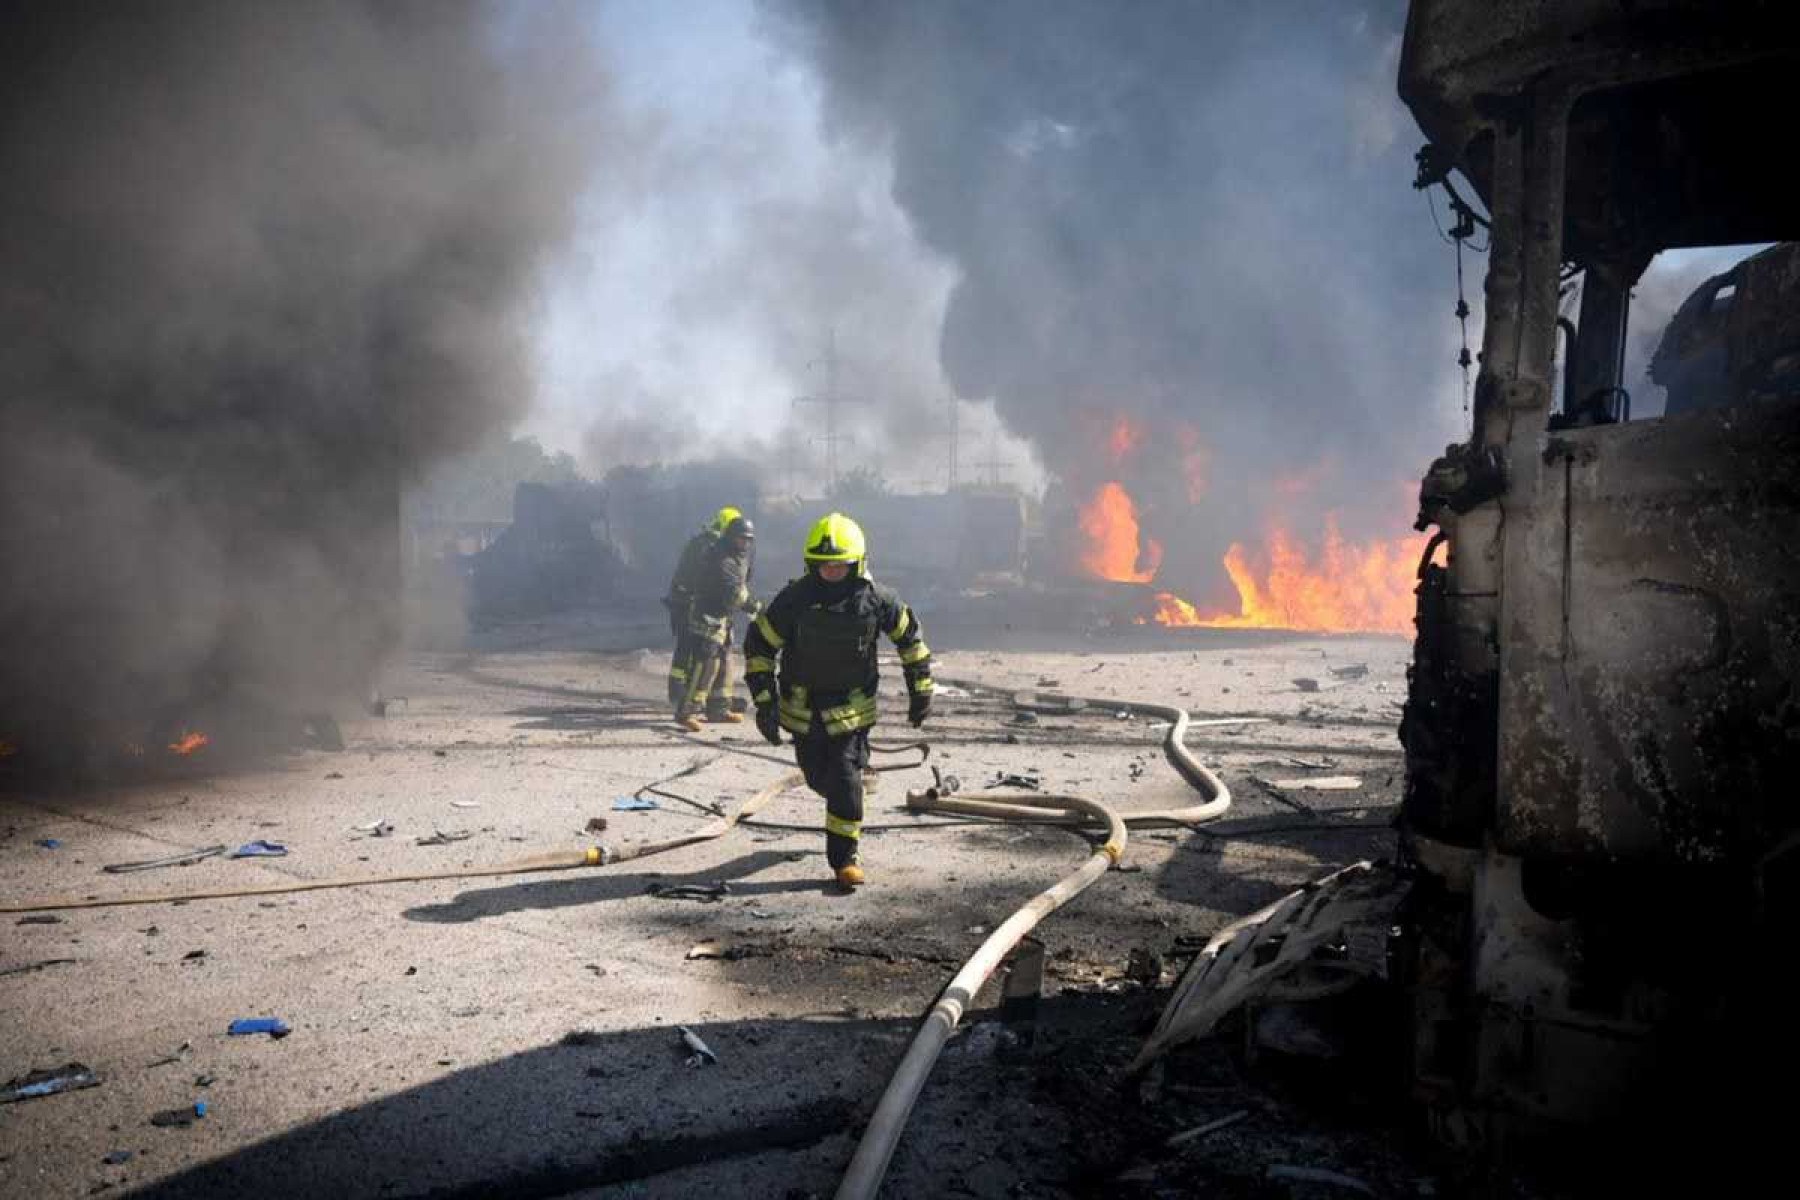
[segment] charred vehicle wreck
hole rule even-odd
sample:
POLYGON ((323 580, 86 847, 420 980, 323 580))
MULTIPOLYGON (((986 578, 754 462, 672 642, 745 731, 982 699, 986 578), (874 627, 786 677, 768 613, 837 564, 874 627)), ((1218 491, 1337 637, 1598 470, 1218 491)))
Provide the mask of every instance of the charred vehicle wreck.
POLYGON ((1561 1133, 1679 1128, 1703 1140, 1669 1148, 1674 1159, 1733 1140, 1748 1148, 1772 1110, 1755 1098, 1794 1063, 1792 1025, 1782 1007, 1796 927, 1800 744, 1800 254, 1781 243, 1700 289, 1674 320, 1653 369, 1672 388, 1665 416, 1633 420, 1621 363, 1632 287, 1655 254, 1673 248, 1775 243, 1800 236, 1800 206, 1773 181, 1767 123, 1789 110, 1800 45, 1781 5, 1413 0, 1398 85, 1426 137, 1417 185, 1449 189, 1466 231, 1485 224, 1490 256, 1471 436, 1431 466, 1421 486, 1418 528, 1435 534, 1420 573, 1415 651, 1401 733, 1408 759, 1397 869, 1343 872, 1221 934, 1185 978, 1146 1052, 1210 1029, 1223 1007, 1269 985, 1249 978, 1308 964, 1381 979, 1404 1008, 1407 1085, 1440 1137, 1459 1146, 1554 1145, 1561 1133), (1579 278, 1579 320, 1559 319, 1559 297, 1579 278), (1388 935, 1368 952, 1371 918, 1388 935))

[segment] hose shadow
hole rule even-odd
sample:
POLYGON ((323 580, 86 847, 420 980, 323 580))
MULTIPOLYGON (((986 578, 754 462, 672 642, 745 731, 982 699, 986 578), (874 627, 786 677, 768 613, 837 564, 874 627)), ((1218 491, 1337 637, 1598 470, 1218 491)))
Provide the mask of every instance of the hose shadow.
POLYGON ((757 851, 697 872, 675 874, 662 872, 601 872, 574 877, 532 881, 465 891, 446 902, 412 907, 401 914, 409 921, 439 924, 461 924, 522 911, 559 909, 643 897, 653 883, 669 887, 725 881, 731 884, 729 895, 738 898, 784 893, 821 891, 826 886, 814 880, 743 881, 769 868, 792 861, 790 852, 757 851))

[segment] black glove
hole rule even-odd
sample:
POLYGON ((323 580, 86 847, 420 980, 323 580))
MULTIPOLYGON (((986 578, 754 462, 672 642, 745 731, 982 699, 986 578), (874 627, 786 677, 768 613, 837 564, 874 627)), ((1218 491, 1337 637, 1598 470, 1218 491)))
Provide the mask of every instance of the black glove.
POLYGON ((931 693, 912 693, 909 700, 908 719, 910 724, 914 727, 920 727, 930 714, 931 704, 931 693))
POLYGON ((756 727, 767 742, 778 747, 781 743, 781 730, 775 705, 763 705, 757 707, 755 717, 756 727))

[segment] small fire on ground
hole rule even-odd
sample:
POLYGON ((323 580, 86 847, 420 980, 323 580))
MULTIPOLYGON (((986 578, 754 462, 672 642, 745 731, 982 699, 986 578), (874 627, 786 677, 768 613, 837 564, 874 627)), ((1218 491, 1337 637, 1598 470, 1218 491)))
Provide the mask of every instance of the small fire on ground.
MULTIPOLYGON (((1222 560, 1238 595, 1238 612, 1204 612, 1172 591, 1158 591, 1156 613, 1139 621, 1179 627, 1292 629, 1313 632, 1411 632, 1417 567, 1426 539, 1422 534, 1354 544, 1341 536, 1334 518, 1328 516, 1321 550, 1315 556, 1285 528, 1272 528, 1258 548, 1234 542, 1222 560)), ((1080 511, 1079 522, 1086 540, 1081 563, 1093 576, 1118 582, 1153 583, 1162 559, 1162 547, 1153 539, 1140 536, 1137 506, 1121 483, 1108 481, 1080 511)))
POLYGON ((198 731, 184 733, 174 741, 168 744, 168 749, 175 754, 185 756, 191 755, 208 744, 209 740, 207 735, 198 731))

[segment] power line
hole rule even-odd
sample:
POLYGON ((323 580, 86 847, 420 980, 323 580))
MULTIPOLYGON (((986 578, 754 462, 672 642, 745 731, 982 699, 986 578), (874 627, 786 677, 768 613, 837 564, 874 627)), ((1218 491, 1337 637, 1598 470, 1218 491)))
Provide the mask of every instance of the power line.
POLYGON ((823 441, 827 448, 828 494, 836 491, 839 475, 838 445, 840 441, 854 441, 853 437, 838 432, 838 409, 841 404, 862 402, 858 399, 843 396, 838 389, 838 363, 835 345, 835 328, 828 330, 826 351, 822 359, 809 362, 808 367, 823 362, 826 374, 825 389, 821 395, 795 397, 793 405, 817 404, 823 407, 825 414, 825 434, 813 440, 823 441))

